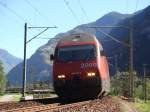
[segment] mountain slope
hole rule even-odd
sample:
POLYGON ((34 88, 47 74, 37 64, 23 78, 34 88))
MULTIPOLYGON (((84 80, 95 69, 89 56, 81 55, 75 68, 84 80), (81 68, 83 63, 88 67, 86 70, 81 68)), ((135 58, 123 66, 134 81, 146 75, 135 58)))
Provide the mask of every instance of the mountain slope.
POLYGON ((7 73, 15 66, 21 62, 21 59, 18 58, 12 55, 6 51, 2 49, 0 49, 0 60, 2 61, 4 68, 5 73, 7 73))
MULTIPOLYGON (((134 16, 133 14, 132 17, 126 19, 118 23, 117 25, 126 26, 130 26, 130 22, 132 21, 133 27, 133 44, 134 48, 133 52, 134 54, 133 58, 134 64, 134 71, 135 69, 138 73, 143 74, 143 64, 147 64, 147 67, 150 68, 150 52, 148 52, 150 48, 150 14, 150 6, 143 10, 136 12, 134 16)), ((120 52, 118 56, 118 61, 122 61, 124 62, 120 63, 119 64, 120 69, 126 68, 124 67, 126 66, 125 64, 128 64, 128 58, 129 54, 127 52, 128 49, 122 46, 118 47, 119 46, 113 45, 116 43, 113 43, 111 49, 109 49, 109 51, 113 49, 120 48, 120 52)), ((115 36, 120 40, 126 42, 130 41, 129 40, 129 31, 113 29, 110 33, 115 36)), ((114 55, 113 53, 109 53, 109 55, 114 55)), ((108 44, 110 44, 109 42, 108 44)), ((115 54, 117 54, 116 52, 115 54)))
MULTIPOLYGON (((51 72, 51 68, 52 64, 49 60, 49 56, 54 50, 56 44, 59 39, 65 35, 67 35, 71 33, 80 32, 88 32, 93 34, 97 36, 98 40, 100 40, 108 57, 111 57, 109 61, 110 64, 114 65, 114 56, 118 54, 118 62, 120 70, 124 70, 126 67, 128 63, 128 48, 123 46, 122 45, 115 42, 100 32, 101 29, 104 33, 108 33, 114 36, 121 41, 127 42, 129 41, 128 36, 128 31, 123 29, 101 28, 102 29, 89 28, 87 27, 93 26, 122 25, 129 26, 129 19, 132 18, 135 22, 138 26, 134 24, 138 30, 133 33, 134 38, 136 38, 139 43, 135 45, 141 46, 138 49, 142 47, 143 46, 141 42, 144 39, 135 35, 144 35, 146 39, 147 37, 147 42, 148 44, 149 40, 149 27, 150 25, 148 21, 149 19, 149 7, 148 7, 144 10, 140 11, 137 13, 135 13, 134 19, 133 16, 134 15, 122 14, 116 12, 112 12, 105 15, 101 18, 91 23, 85 24, 78 26, 71 30, 65 33, 63 33, 56 35, 54 39, 50 40, 49 41, 46 45, 44 45, 37 50, 31 57, 28 61, 27 74, 27 79, 30 83, 30 81, 43 80, 48 80, 52 81, 51 72)), ((22 82, 22 64, 19 64, 12 70, 8 73, 7 77, 11 84, 15 84, 15 80, 16 82, 17 80, 20 85, 22 82)), ((143 54, 147 51, 150 46, 147 45, 147 47, 142 50, 138 50, 135 52, 139 52, 136 54, 143 54)), ((114 72, 114 66, 110 66, 111 70, 111 74, 115 73, 114 72)), ((150 65, 150 61, 145 61, 149 63, 150 65)), ((137 58, 138 60, 138 55, 137 58)), ((139 66, 141 65, 136 65, 139 66)))

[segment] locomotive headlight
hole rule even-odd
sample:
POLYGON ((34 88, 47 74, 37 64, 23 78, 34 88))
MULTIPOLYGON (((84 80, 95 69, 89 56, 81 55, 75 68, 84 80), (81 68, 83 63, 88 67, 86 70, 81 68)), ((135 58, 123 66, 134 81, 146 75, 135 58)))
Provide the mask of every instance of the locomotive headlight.
POLYGON ((89 77, 91 77, 95 76, 95 73, 94 72, 91 72, 87 73, 88 78, 89 77))
POLYGON ((95 73, 91 73, 92 76, 95 76, 95 73))
POLYGON ((65 77, 65 75, 61 74, 62 75, 58 75, 59 80, 60 79, 64 79, 65 77))

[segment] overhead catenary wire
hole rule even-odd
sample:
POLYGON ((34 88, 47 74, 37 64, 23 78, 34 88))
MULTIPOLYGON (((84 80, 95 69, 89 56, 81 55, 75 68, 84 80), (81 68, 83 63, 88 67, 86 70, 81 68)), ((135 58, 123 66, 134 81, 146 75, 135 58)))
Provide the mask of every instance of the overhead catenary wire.
MULTIPOLYGON (((35 12, 37 12, 41 17, 47 21, 49 21, 52 23, 54 23, 50 21, 50 19, 38 10, 29 0, 25 0, 29 6, 33 8, 35 12)), ((57 26, 55 24, 52 25, 57 26)))
MULTIPOLYGON (((107 37, 108 37, 114 41, 124 46, 129 47, 129 45, 128 44, 117 39, 113 36, 110 35, 99 29, 99 27, 90 27, 88 28, 93 28, 97 31, 99 31, 107 37)), ((104 28, 109 28, 111 26, 100 26, 104 28)), ((114 28, 116 27, 118 26, 114 26, 114 28)), ((121 27, 123 26, 119 26, 117 27, 121 27)), ((123 27, 126 28, 128 27, 123 27)), ((113 27, 112 25, 111 27, 113 27)))
POLYGON ((40 40, 44 39, 48 39, 48 40, 52 38, 46 38, 40 37, 35 39, 42 39, 40 40))
POLYGON ((129 4, 128 0, 126 0, 126 8, 125 9, 127 10, 125 10, 127 14, 129 10, 129 4))
POLYGON ((19 21, 18 21, 15 19, 11 17, 5 13, 0 12, 2 13, 1 14, 4 18, 5 16, 8 21, 9 19, 9 23, 11 19, 11 22, 20 24, 19 21))
MULTIPOLYGON (((37 12, 37 14, 41 16, 45 21, 50 21, 52 23, 49 18, 42 13, 40 13, 42 12, 38 10, 29 0, 25 0, 30 7, 32 7, 35 12, 37 12)), ((54 27, 58 27, 54 24, 53 23, 54 27)), ((34 35, 33 39, 35 37, 34 35)), ((31 40, 30 38, 29 42, 31 40)), ((39 28, 38 30, 40 31, 39 28)), ((28 28, 30 28, 29 26, 28 28)), ((38 28, 37 26, 36 28, 38 28)), ((38 38, 40 38, 39 36, 38 38)), ((32 28, 33 28, 33 27, 32 26, 32 28)), ((42 28, 42 27, 41 26, 41 28, 42 28)), ((45 31, 46 31, 46 30, 45 29, 45 31)), ((44 35, 45 35, 45 34, 44 33, 44 35)), ((36 37, 37 37, 37 36, 36 35, 36 37)))
POLYGON ((140 0, 136 0, 136 4, 134 12, 136 12, 138 7, 139 1, 140 0))
POLYGON ((100 42, 107 42, 114 41, 111 39, 107 40, 109 39, 100 39, 100 42))
POLYGON ((113 40, 118 43, 124 46, 129 47, 129 45, 128 44, 121 41, 120 41, 114 37, 108 34, 101 30, 99 30, 100 32, 113 40))
MULTIPOLYGON (((25 22, 27 20, 25 19, 20 15, 12 9, 10 8, 2 2, 0 0, 0 5, 7 9, 8 11, 17 17, 22 21, 25 22)), ((30 22, 27 23, 32 26, 30 22)))
POLYGON ((25 43, 28 43, 39 36, 40 35, 46 31, 50 28, 58 28, 56 27, 28 27, 29 29, 34 28, 39 29, 40 28, 44 28, 44 30, 39 33, 32 38, 25 43))
POLYGON ((25 43, 28 43, 39 36, 40 35, 47 30, 49 29, 47 27, 46 29, 42 31, 32 38, 25 43))
MULTIPOLYGON (((37 10, 39 9, 35 7, 29 0, 25 0, 30 7, 32 7, 35 12, 37 12, 37 14, 41 16, 45 21, 50 21, 52 23, 48 17, 44 15, 41 11, 37 10)), ((27 43, 36 38, 36 37, 41 38, 37 36, 40 36, 38 35, 37 35, 33 37, 29 40, 28 41, 27 43)), ((38 34, 41 34, 47 30, 49 29, 45 27, 46 29, 43 31, 38 34)), ((43 28, 41 27, 31 27, 33 28, 43 28)), ((54 27, 58 27, 54 24, 53 23, 54 27)), ((37 30, 41 31, 39 29, 37 30)), ((30 28, 29 26, 28 28, 30 28)), ((44 35, 45 35, 45 34, 44 33, 44 35)))
POLYGON ((70 6, 68 1, 66 0, 64 0, 64 2, 67 7, 75 19, 78 24, 81 22, 79 20, 75 13, 70 6))
POLYGON ((82 5, 80 0, 77 0, 80 8, 82 12, 83 13, 87 20, 89 20, 88 16, 85 10, 82 5))
MULTIPOLYGON (((14 10, 10 8, 2 2, 0 0, 0 5, 4 7, 6 9, 11 13, 17 17, 19 19, 24 22, 27 22, 32 28, 32 24, 29 22, 28 23, 26 19, 25 19, 15 11, 14 10)), ((30 40, 28 42, 32 40, 30 38, 30 40)), ((44 30, 45 31, 48 29, 44 30)), ((33 39, 35 36, 32 38, 33 39)), ((55 25, 55 27, 56 27, 56 26, 55 25)), ((43 34, 43 31, 42 32, 43 34)), ((40 32, 40 34, 41 34, 41 33, 40 32)), ((37 36, 36 35, 36 37, 37 37, 37 36)))

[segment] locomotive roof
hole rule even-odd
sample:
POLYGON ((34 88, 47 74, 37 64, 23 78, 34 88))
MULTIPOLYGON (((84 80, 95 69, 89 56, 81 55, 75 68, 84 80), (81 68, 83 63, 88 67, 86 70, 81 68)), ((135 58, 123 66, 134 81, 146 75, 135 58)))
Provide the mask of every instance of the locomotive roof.
POLYGON ((77 42, 81 43, 79 42, 83 43, 82 42, 92 43, 90 42, 95 43, 97 43, 99 45, 100 49, 104 49, 103 48, 101 44, 96 38, 95 36, 88 33, 80 33, 76 34, 70 34, 61 38, 57 45, 60 46, 58 45, 63 45, 67 43, 77 43, 75 42, 79 43, 77 42))
POLYGON ((95 36, 92 35, 87 33, 80 33, 78 34, 71 34, 66 36, 61 39, 59 43, 70 42, 95 42, 96 40, 95 36))

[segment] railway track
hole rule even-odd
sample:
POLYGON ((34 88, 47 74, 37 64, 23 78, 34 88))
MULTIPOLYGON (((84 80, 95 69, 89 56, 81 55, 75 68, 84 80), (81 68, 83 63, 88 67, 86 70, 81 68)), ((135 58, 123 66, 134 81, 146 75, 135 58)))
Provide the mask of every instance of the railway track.
POLYGON ((85 112, 120 112, 119 107, 119 103, 116 102, 112 97, 108 96, 106 97, 105 97, 101 99, 97 99, 85 101, 78 102, 74 103, 66 104, 57 103, 47 104, 46 105, 42 104, 29 106, 30 107, 25 106, 21 107, 7 110, 7 109, 1 111, 4 112, 74 112, 78 111, 85 112))
POLYGON ((16 103, 18 102, 13 102, 1 103, 0 106, 0 112, 4 111, 5 112, 5 111, 19 108, 26 107, 38 106, 43 105, 41 103, 32 101, 28 101, 26 102, 22 102, 16 103))

